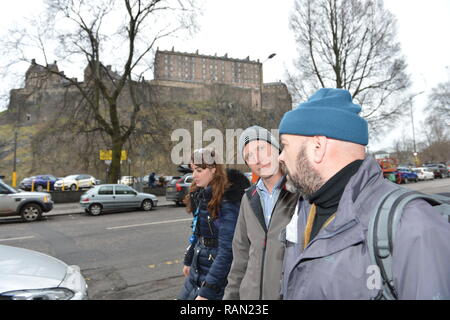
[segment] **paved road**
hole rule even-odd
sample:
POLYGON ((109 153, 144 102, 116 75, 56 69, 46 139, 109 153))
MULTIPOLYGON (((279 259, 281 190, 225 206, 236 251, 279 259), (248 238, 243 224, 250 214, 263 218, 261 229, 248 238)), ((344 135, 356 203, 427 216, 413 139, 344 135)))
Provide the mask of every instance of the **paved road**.
MULTIPOLYGON (((60 209, 61 214, 47 216, 41 221, 33 223, 23 223, 19 218, 0 219, 0 244, 15 246, 35 250, 52 255, 70 264, 79 265, 88 282, 90 299, 143 299, 148 300, 175 299, 184 279, 181 274, 183 254, 190 234, 190 217, 183 208, 169 206, 159 208, 150 212, 126 212, 106 214, 98 217, 92 217, 85 214, 75 213, 70 214, 71 210, 60 209)), ((450 179, 440 179, 434 181, 413 183, 403 186, 428 193, 450 192, 450 179)))
POLYGON ((419 183, 411 183, 402 185, 402 186, 415 190, 430 194, 439 193, 450 193, 450 178, 445 178, 447 179, 439 179, 417 182, 419 183))
POLYGON ((53 216, 49 216, 40 222, 24 223, 17 219, 0 221, 0 244, 22 247, 49 254, 71 264, 78 264, 87 280, 91 299, 175 299, 183 280, 181 275, 183 254, 190 234, 190 219, 183 208, 165 207, 149 212, 112 213, 97 217, 92 217, 84 214, 53 216))

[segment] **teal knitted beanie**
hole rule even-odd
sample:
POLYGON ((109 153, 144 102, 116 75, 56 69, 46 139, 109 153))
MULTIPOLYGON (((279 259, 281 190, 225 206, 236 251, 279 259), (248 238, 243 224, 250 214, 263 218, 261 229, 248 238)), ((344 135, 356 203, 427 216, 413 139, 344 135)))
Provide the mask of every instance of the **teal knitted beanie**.
POLYGON ((300 104, 297 108, 286 113, 280 123, 279 130, 280 135, 287 134, 309 136, 325 136, 333 139, 351 142, 362 145, 368 145, 368 124, 366 120, 358 115, 361 111, 361 106, 353 103, 351 95, 348 90, 338 89, 322 88, 312 95, 308 101, 300 104))

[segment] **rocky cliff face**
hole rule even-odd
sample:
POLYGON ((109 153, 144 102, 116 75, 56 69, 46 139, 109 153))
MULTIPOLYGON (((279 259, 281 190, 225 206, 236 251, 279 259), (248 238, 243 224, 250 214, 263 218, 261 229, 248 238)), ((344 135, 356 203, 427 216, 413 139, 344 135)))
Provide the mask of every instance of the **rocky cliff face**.
MULTIPOLYGON (((264 85, 262 94, 256 89, 236 87, 219 83, 197 83, 166 81, 158 80, 141 84, 138 94, 142 103, 136 132, 127 147, 133 160, 130 168, 146 172, 150 170, 171 174, 174 166, 170 166, 170 133, 177 128, 190 129, 194 120, 204 121, 206 127, 220 130, 246 127, 255 124, 276 128, 281 116, 293 107, 291 97, 285 85, 281 83, 264 85), (262 96, 262 109, 258 103, 262 96)), ((26 135, 25 140, 22 133, 19 146, 22 159, 20 166, 24 175, 43 173, 30 171, 38 169, 61 176, 79 170, 102 177, 106 169, 104 163, 99 162, 97 149, 107 148, 107 140, 98 133, 79 135, 85 122, 92 120, 92 116, 81 117, 84 101, 76 86, 54 74, 46 78, 37 67, 32 65, 27 75, 25 88, 11 90, 8 110, 0 114, 0 128, 2 140, 0 144, 0 173, 10 171, 12 155, 11 140, 13 128, 17 124, 26 135), (65 121, 75 118, 79 120, 76 128, 71 128, 64 125, 65 121), (71 156, 71 151, 77 156, 71 156)), ((129 118, 133 104, 127 88, 119 98, 119 111, 125 124, 129 118)), ((124 164, 124 168, 128 172, 128 164, 124 164)), ((50 67, 57 70, 56 63, 50 67)))

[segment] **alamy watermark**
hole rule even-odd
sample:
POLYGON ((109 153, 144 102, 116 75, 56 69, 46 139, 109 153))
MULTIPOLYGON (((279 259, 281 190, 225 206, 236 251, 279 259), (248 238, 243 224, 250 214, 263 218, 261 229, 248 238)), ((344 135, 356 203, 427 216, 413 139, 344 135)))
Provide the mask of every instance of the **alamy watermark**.
MULTIPOLYGON (((173 164, 177 165, 190 163, 192 154, 194 150, 204 149, 215 149, 215 156, 213 160, 218 164, 225 164, 229 165, 240 164, 246 164, 238 147, 239 139, 244 131, 243 129, 226 129, 224 134, 221 130, 215 128, 204 131, 202 121, 194 121, 193 137, 189 130, 182 128, 174 130, 171 135, 171 141, 178 143, 172 148, 171 155, 171 160, 173 164)), ((277 141, 279 140, 279 129, 271 129, 270 132, 277 141)), ((249 134, 259 136, 260 139, 267 140, 267 137, 262 137, 264 133, 254 131, 249 134)))
POLYGON ((369 275, 366 282, 367 288, 370 290, 381 290, 383 282, 382 283, 382 278, 380 268, 376 265, 369 265, 365 273, 369 275))

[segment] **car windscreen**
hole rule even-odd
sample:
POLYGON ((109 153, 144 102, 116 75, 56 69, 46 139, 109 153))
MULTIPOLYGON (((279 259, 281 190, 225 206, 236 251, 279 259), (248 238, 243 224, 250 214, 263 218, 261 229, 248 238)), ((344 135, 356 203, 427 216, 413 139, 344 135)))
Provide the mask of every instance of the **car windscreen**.
POLYGON ((0 192, 4 193, 6 191, 13 193, 18 193, 18 190, 17 190, 10 186, 4 183, 3 184, 0 180, 0 192))

